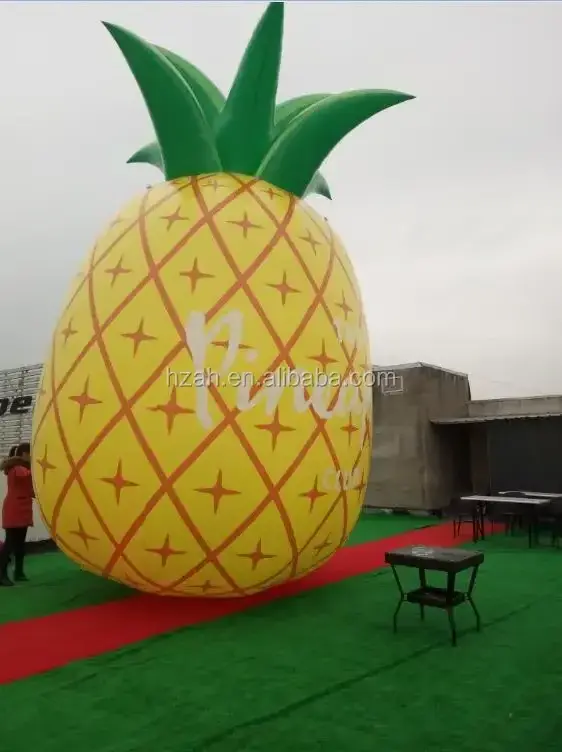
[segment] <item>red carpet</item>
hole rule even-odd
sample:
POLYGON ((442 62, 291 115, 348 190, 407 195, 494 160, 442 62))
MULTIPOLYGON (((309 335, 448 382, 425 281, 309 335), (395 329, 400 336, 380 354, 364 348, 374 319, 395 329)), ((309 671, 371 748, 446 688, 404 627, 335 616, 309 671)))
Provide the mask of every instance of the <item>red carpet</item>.
POLYGON ((0 626, 0 685, 57 668, 73 661, 89 658, 179 628, 227 616, 268 602, 369 572, 384 565, 384 555, 386 551, 399 547, 418 544, 440 546, 452 546, 467 542, 471 536, 463 534, 454 539, 451 523, 423 528, 388 538, 342 549, 320 569, 301 579, 244 599, 226 600, 184 599, 168 598, 139 594, 120 600, 28 620, 13 622, 0 626))

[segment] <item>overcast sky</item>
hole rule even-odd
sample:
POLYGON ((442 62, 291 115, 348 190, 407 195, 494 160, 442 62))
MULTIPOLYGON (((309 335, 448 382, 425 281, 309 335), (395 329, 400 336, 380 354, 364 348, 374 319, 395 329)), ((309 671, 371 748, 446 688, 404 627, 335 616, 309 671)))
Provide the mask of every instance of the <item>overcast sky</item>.
MULTIPOLYGON (((417 99, 380 114, 350 134, 323 165, 335 201, 313 200, 345 240, 363 289, 375 364, 423 361, 470 373, 474 397, 515 396, 562 392, 562 43, 562 3, 298 3, 288 6, 279 97, 283 99, 304 93, 362 88, 390 88, 412 93, 417 99)), ((1 368, 41 362, 70 279, 100 230, 128 199, 159 177, 154 168, 124 164, 132 151, 152 139, 152 127, 139 92, 119 50, 99 21, 113 21, 194 61, 224 90, 228 90, 241 55, 265 4, 165 3, 0 3, 0 101, 2 282, 0 300, 1 368)))

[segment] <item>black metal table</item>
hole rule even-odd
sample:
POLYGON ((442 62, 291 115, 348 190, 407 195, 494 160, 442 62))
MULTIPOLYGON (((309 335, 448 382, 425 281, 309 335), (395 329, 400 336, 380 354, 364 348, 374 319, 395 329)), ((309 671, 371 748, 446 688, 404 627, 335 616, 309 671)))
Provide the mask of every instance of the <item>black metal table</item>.
POLYGON ((478 571, 484 560, 484 553, 459 549, 419 546, 410 546, 385 553, 385 561, 390 565, 400 593, 400 598, 394 613, 393 620, 394 631, 397 632, 397 618, 404 601, 419 605, 420 611, 420 619, 424 619, 426 606, 441 609, 447 612, 451 632, 452 646, 457 645, 457 632, 453 609, 466 602, 471 606, 476 618, 476 627, 479 632, 481 625, 481 619, 472 597, 478 571), (420 587, 406 593, 403 587, 397 571, 398 566, 418 569, 420 587), (427 584, 426 574, 427 570, 440 571, 447 574, 447 587, 434 587, 427 584), (466 592, 456 589, 456 577, 458 573, 469 569, 473 569, 466 592))
POLYGON ((552 500, 550 495, 539 498, 533 497, 510 497, 505 495, 489 496, 472 495, 461 497, 461 501, 475 503, 476 512, 473 518, 473 541, 485 538, 484 523, 486 511, 493 507, 508 513, 516 512, 522 515, 527 522, 529 547, 532 547, 537 538, 537 520, 539 513, 549 506, 552 500))

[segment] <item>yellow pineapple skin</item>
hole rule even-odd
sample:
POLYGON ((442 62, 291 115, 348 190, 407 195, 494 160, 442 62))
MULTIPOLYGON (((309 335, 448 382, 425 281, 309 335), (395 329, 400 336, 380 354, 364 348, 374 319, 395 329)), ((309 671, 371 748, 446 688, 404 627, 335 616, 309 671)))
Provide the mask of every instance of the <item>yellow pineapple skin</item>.
POLYGON ((369 341, 358 283, 344 248, 327 223, 307 203, 258 179, 227 173, 162 183, 131 202, 99 237, 72 287, 54 333, 34 413, 32 447, 33 480, 44 521, 57 545, 82 568, 145 592, 171 596, 228 598, 249 595, 309 573, 326 561, 345 543, 360 514, 370 467, 372 427, 371 387, 361 378, 370 364, 369 341), (317 388, 312 407, 307 405, 314 381, 287 376, 295 367, 311 374, 329 373, 328 385, 317 388), (190 374, 203 364, 211 372, 210 383, 190 374), (277 389, 270 379, 260 386, 260 378, 277 371, 277 389), (353 385, 340 386, 352 374, 353 385))

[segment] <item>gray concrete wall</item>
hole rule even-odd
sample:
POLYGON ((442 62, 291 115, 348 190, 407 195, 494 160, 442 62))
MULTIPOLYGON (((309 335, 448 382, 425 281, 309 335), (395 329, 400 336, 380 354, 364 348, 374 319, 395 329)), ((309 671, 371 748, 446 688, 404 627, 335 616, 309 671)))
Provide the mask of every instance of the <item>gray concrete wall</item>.
POLYGON ((375 387, 373 405, 373 459, 366 499, 366 506, 389 508, 423 509, 428 510, 448 505, 455 483, 455 459, 458 453, 444 434, 438 434, 430 423, 430 418, 454 414, 468 414, 469 387, 468 378, 464 375, 419 363, 385 367, 385 371, 394 371, 402 376, 403 392, 386 394, 383 389, 375 387))
POLYGON ((388 393, 376 385, 373 391, 373 452, 371 469, 366 498, 366 506, 389 508, 399 508, 420 507, 422 502, 421 481, 423 471, 421 460, 421 438, 419 428, 419 411, 416 403, 414 385, 415 378, 408 368, 400 371, 403 381, 404 391, 388 393))
POLYGON ((471 417, 490 417, 535 415, 539 415, 555 413, 562 413, 562 396, 540 396, 535 397, 516 399, 475 400, 470 402, 468 406, 468 415, 471 417))
POLYGON ((462 442, 466 435, 458 431, 446 433, 438 430, 430 423, 431 418, 440 417, 453 414, 464 415, 468 414, 468 404, 470 395, 468 376, 425 365, 418 370, 418 402, 423 451, 422 459, 423 471, 423 508, 428 509, 441 508, 448 505, 452 496, 459 491, 459 463, 464 459, 468 462, 468 446, 464 450, 462 442))

